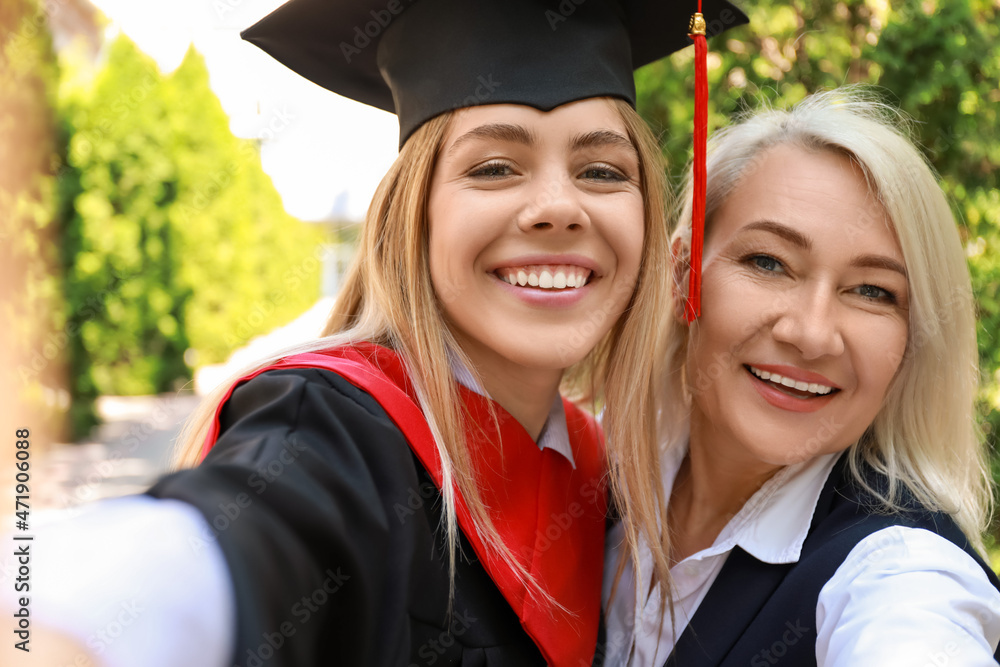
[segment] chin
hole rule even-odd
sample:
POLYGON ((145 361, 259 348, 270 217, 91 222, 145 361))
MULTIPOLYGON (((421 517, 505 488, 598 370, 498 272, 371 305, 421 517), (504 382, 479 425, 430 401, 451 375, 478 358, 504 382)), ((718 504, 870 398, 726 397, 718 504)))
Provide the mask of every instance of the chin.
POLYGON ((493 340, 495 352, 510 362, 525 368, 539 370, 564 370, 585 359, 601 339, 572 333, 579 330, 579 326, 570 328, 547 328, 533 331, 525 330, 519 340, 493 340))
POLYGON ((767 451, 758 453, 758 458, 770 465, 781 466, 788 466, 810 461, 819 457, 834 453, 843 451, 849 448, 850 444, 832 444, 828 442, 820 442, 815 437, 794 443, 790 443, 785 447, 778 450, 769 447, 767 451))
POLYGON ((586 354, 566 347, 562 348, 557 345, 534 350, 529 353, 523 351, 512 358, 508 357, 513 362, 530 369, 562 372, 585 358, 586 354))

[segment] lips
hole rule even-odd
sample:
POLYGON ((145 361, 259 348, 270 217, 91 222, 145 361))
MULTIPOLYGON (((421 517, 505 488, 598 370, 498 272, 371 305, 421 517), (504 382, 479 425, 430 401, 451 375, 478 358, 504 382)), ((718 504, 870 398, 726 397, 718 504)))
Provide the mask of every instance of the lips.
POLYGON ((754 388, 765 401, 773 406, 790 412, 801 413, 815 412, 825 407, 839 394, 841 388, 836 386, 828 379, 821 375, 790 366, 756 366, 744 365, 754 388))
POLYGON ((589 269, 581 266, 569 264, 531 264, 516 266, 506 266, 498 268, 494 272, 500 279, 509 284, 522 287, 529 287, 548 290, 577 289, 587 284, 594 273, 589 269))

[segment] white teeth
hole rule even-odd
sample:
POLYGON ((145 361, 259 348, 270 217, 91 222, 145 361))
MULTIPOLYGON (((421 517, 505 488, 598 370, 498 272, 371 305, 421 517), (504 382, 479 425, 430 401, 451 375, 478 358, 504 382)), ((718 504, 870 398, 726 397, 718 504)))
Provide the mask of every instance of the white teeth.
POLYGON ((748 367, 753 374, 763 380, 767 380, 775 384, 779 384, 786 387, 819 395, 825 395, 832 392, 833 388, 828 386, 816 383, 808 383, 801 381, 796 381, 790 378, 784 377, 778 374, 763 371, 752 366, 748 367))
POLYGON ((548 266, 528 266, 513 268, 497 269, 496 275, 511 285, 537 287, 543 289, 554 289, 579 288, 588 284, 591 273, 589 270, 573 266, 548 266))

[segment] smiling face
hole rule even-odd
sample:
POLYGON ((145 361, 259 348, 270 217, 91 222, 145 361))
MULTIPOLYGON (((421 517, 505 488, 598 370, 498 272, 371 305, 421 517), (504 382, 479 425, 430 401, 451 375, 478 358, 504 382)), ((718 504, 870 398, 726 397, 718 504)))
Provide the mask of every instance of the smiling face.
POLYGON ((829 151, 809 151, 786 144, 766 150, 752 172, 748 172, 710 221, 705 240, 703 271, 703 313, 691 332, 686 372, 693 394, 691 446, 707 447, 727 461, 757 473, 846 448, 859 438, 877 415, 905 350, 908 332, 908 295, 903 256, 884 210, 870 193, 861 172, 845 156, 829 151))
POLYGON ((433 284, 453 334, 485 380, 527 372, 555 386, 563 370, 584 358, 619 318, 634 291, 641 258, 645 222, 638 155, 616 110, 606 99, 588 99, 544 112, 521 105, 490 105, 464 109, 454 116, 433 173, 428 209, 430 270, 433 284))

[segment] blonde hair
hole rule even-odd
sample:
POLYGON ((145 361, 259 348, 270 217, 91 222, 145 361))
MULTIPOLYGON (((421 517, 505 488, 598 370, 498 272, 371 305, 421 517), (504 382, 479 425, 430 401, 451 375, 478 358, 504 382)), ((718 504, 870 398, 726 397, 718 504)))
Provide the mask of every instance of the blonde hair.
MULTIPOLYGON (((907 491, 927 509, 950 513, 970 542, 981 552, 992 505, 989 472, 975 418, 974 401, 978 380, 975 318, 970 276, 953 215, 931 167, 907 136, 908 120, 901 112, 878 101, 872 92, 852 86, 812 95, 790 110, 764 110, 714 134, 709 143, 706 225, 726 199, 771 147, 788 144, 811 150, 833 151, 849 158, 863 173, 871 192, 889 216, 907 267, 910 306, 907 345, 880 412, 861 438, 849 450, 851 476, 891 511, 901 510, 907 491), (887 477, 888 489, 873 489, 860 470, 864 464, 887 477)), ((676 321, 668 325, 663 403, 666 446, 676 446, 686 435, 689 403, 683 377, 688 335, 688 326, 676 321)), ((679 241, 678 261, 686 263, 689 257, 691 203, 689 178, 672 238, 679 241)), ((880 224, 874 215, 843 231, 848 235, 861 233, 867 225, 880 224)), ((675 289, 686 295, 686 271, 675 289)))
MULTIPOLYGON (((179 466, 195 466, 219 402, 237 378, 289 355, 366 341, 396 350, 406 365, 437 446, 443 473, 442 491, 450 570, 453 576, 458 540, 455 504, 456 490, 464 499, 484 543, 513 569, 534 594, 558 607, 546 591, 542 590, 500 539, 476 486, 474 464, 465 442, 464 416, 448 359, 449 352, 468 362, 447 328, 429 271, 427 208, 431 179, 453 112, 448 112, 426 122, 409 138, 377 190, 362 229, 358 252, 320 339, 279 352, 238 373, 208 396, 185 428, 177 461, 179 466)), ((608 412, 608 431, 628 462, 635 458, 633 451, 654 449, 656 440, 653 400, 654 374, 649 361, 653 356, 662 305, 667 297, 666 270, 667 236, 664 174, 658 145, 645 124, 626 102, 611 100, 638 152, 645 213, 645 244, 636 285, 624 313, 592 352, 564 374, 563 390, 594 408, 603 399, 608 412), (625 408, 634 413, 625 419, 625 408)))

